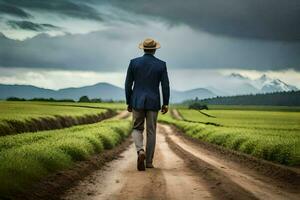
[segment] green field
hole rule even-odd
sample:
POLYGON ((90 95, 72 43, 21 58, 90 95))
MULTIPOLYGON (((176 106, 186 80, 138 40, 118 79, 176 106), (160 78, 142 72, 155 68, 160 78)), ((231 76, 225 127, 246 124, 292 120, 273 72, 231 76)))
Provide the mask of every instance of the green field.
POLYGON ((300 107, 294 106, 268 106, 250 105, 208 105, 209 109, 212 110, 253 110, 260 111, 258 110, 267 111, 281 111, 296 112, 300 112, 300 107))
MULTIPOLYGON (((111 149, 121 142, 129 133, 131 128, 131 124, 130 120, 116 120, 108 119, 101 122, 85 125, 80 125, 62 129, 36 132, 28 132, 21 134, 14 135, 0 136, 0 198, 8 197, 16 192, 25 190, 33 183, 54 172, 72 167, 76 161, 88 159, 91 155, 102 152, 105 149, 111 149)), ((32 117, 38 118, 41 117, 51 117, 59 114, 63 115, 78 116, 96 114, 107 111, 102 108, 110 108, 119 109, 120 105, 102 104, 73 104, 63 105, 63 103, 55 103, 9 102, 0 102, 1 109, 0 120, 14 119, 25 120, 32 117), (90 107, 98 107, 94 109, 90 107)))
POLYGON ((287 131, 291 131, 295 133, 300 131, 300 112, 277 111, 251 110, 205 110, 200 112, 196 110, 180 109, 179 111, 181 115, 184 119, 188 121, 204 122, 209 122, 217 124, 223 126, 227 127, 242 128, 256 129, 279 130, 287 131))
POLYGON ((52 117, 59 116, 72 116, 77 117, 75 116, 90 115, 97 114, 101 113, 105 111, 105 109, 92 109, 84 106, 86 105, 82 105, 83 107, 76 107, 82 104, 74 103, 69 103, 68 106, 64 106, 66 103, 53 103, 31 102, 0 102, 0 121, 7 120, 18 120, 22 121, 27 120, 30 118, 52 117))
POLYGON ((108 102, 96 103, 91 103, 75 102, 77 103, 69 102, 50 102, 52 103, 46 102, 37 102, 41 105, 52 105, 69 106, 81 107, 92 108, 96 108, 109 109, 118 110, 122 110, 126 109, 126 104, 124 103, 112 103, 108 102))
POLYGON ((85 103, 58 103, 36 102, 0 102, 0 135, 14 134, 28 131, 47 130, 56 128, 60 128, 69 127, 73 125, 84 124, 100 121, 100 120, 107 111, 112 109, 116 110, 122 107, 120 104, 102 103, 87 104, 85 103))
POLYGON ((169 116, 161 117, 161 120, 165 122, 174 124, 181 129, 188 135, 192 137, 228 148, 252 155, 256 157, 283 164, 293 166, 300 166, 300 112, 288 111, 279 111, 276 108, 275 111, 260 110, 232 110, 228 109, 224 110, 219 109, 217 110, 200 111, 184 109, 179 109, 179 111, 184 120, 177 120, 173 119, 169 116))

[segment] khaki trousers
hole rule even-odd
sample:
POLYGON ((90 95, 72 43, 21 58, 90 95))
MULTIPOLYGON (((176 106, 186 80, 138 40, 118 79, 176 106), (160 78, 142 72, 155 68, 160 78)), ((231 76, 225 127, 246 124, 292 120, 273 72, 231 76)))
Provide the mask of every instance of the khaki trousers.
POLYGON ((133 140, 135 144, 136 150, 138 151, 145 148, 144 147, 143 134, 145 121, 146 119, 146 133, 147 137, 146 144, 146 163, 152 163, 155 149, 156 137, 156 127, 157 121, 158 111, 143 110, 139 110, 133 109, 133 129, 132 134, 133 140))

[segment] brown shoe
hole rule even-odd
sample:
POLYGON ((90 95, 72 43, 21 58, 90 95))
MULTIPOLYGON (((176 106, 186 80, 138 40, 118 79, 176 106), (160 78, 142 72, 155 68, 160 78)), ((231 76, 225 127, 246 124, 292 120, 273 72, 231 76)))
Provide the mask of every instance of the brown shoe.
POLYGON ((144 163, 145 159, 145 152, 142 150, 141 149, 138 153, 137 165, 137 169, 140 171, 145 171, 145 161, 144 163))
POLYGON ((146 163, 146 168, 154 168, 153 164, 151 163, 146 163))

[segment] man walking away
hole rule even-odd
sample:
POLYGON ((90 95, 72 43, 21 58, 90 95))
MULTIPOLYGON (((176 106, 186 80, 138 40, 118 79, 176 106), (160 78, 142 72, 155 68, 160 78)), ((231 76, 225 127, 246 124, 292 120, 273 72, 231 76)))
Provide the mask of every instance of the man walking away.
POLYGON ((125 84, 126 102, 128 106, 127 110, 133 113, 133 128, 132 135, 136 148, 138 156, 137 163, 137 168, 140 172, 145 170, 145 159, 147 168, 152 168, 154 167, 152 163, 155 149, 156 137, 156 129, 158 112, 161 108, 162 115, 168 112, 169 96, 170 96, 169 81, 165 62, 159 59, 154 56, 156 49, 160 48, 160 44, 154 40, 149 38, 144 40, 144 42, 140 43, 139 48, 144 50, 144 55, 140 57, 131 60, 127 72, 125 84), (145 154, 143 140, 143 134, 145 119, 146 121, 146 131, 147 135, 146 146, 146 152, 145 154), (159 87, 160 83, 162 87, 163 104, 161 107, 159 87))

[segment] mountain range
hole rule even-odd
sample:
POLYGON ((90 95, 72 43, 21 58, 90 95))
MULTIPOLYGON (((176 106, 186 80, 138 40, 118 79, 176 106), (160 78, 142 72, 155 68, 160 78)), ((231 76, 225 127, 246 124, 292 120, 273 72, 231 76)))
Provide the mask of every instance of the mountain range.
MULTIPOLYGON (((297 87, 287 84, 278 79, 273 79, 263 74, 260 78, 253 80, 236 73, 233 73, 226 77, 228 79, 227 84, 227 88, 221 86, 217 88, 212 87, 204 88, 199 88, 183 91, 171 90, 171 95, 170 102, 174 103, 178 103, 188 99, 193 99, 197 97, 201 99, 209 98, 219 96, 226 96, 244 94, 271 93, 271 92, 299 90, 297 87)), ((0 84, 0 99, 5 99, 9 97, 16 97, 28 99, 37 98, 71 99, 78 100, 81 96, 85 95, 91 98, 100 98, 104 100, 125 100, 124 89, 111 84, 102 82, 94 85, 75 88, 66 88, 58 90, 45 89, 29 85, 12 85, 0 84)))
MULTIPOLYGON (((125 94, 124 89, 121 88, 108 83, 98 83, 94 85, 75 88, 68 88, 57 90, 46 89, 33 86, 29 85, 10 85, 0 84, 0 99, 5 99, 9 97, 15 97, 28 99, 35 98, 43 98, 66 99, 71 99, 78 100, 81 96, 85 95, 91 98, 100 98, 104 100, 125 100, 125 94)), ((178 91, 172 90, 171 93, 172 94, 170 100, 172 102, 180 102, 189 98, 189 99, 197 97, 201 99, 213 97, 217 95, 207 89, 201 88, 191 90, 183 91, 178 91)))

